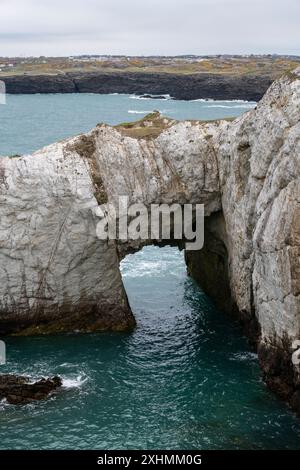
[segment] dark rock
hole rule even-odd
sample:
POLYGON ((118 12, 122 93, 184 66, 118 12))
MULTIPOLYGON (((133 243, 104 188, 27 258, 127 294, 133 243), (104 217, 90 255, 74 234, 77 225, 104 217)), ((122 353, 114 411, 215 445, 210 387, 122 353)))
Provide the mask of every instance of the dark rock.
POLYGON ((62 75, 25 75, 5 77, 2 78, 6 85, 6 92, 10 94, 31 94, 40 93, 44 94, 51 93, 73 93, 76 91, 74 83, 72 79, 66 75, 60 74, 62 75))
POLYGON ((300 417, 300 390, 297 390, 297 391, 293 393, 291 400, 290 399, 291 406, 294 410, 298 410, 298 414, 300 417))
POLYGON ((219 212, 205 218, 204 247, 199 251, 185 251, 185 258, 188 274, 196 281, 201 288, 214 302, 219 309, 230 314, 233 318, 239 322, 245 335, 248 337, 249 342, 252 347, 256 348, 258 340, 260 334, 258 322, 255 315, 254 308, 252 312, 239 311, 232 297, 229 278, 229 264, 227 248, 226 231, 223 213, 219 212))
POLYGON ((145 99, 157 99, 162 100, 163 98, 163 100, 167 99, 165 95, 154 95, 144 94, 146 95, 141 95, 140 98, 145 99))
POLYGON ((57 93, 97 93, 101 94, 114 93, 124 93, 142 95, 156 95, 160 97, 167 93, 176 99, 188 100, 197 99, 218 99, 229 100, 238 99, 259 101, 273 81, 275 77, 260 75, 225 75, 204 73, 187 75, 164 73, 131 73, 125 72, 97 73, 72 73, 52 75, 25 75, 1 77, 5 82, 7 93, 14 94, 57 93))
POLYGON ((38 400, 42 400, 48 397, 53 391, 62 386, 62 382, 61 378, 57 376, 47 379, 43 378, 31 384, 29 378, 24 376, 6 375, 0 375, 0 399, 6 399, 9 404, 26 404, 38 400))
POLYGON ((117 331, 126 331, 134 328, 136 323, 128 303, 122 306, 113 304, 101 299, 101 301, 95 302, 85 302, 79 303, 74 306, 71 302, 67 302, 62 306, 53 307, 53 306, 37 308, 33 315, 28 315, 26 311, 11 313, 4 316, 0 309, 0 336, 6 336, 12 334, 26 336, 36 336, 36 335, 78 332, 92 333, 98 331, 104 331, 108 330, 117 331))
POLYGON ((258 355, 259 361, 263 374, 263 378, 269 389, 273 391, 278 397, 287 402, 288 402, 292 409, 300 416, 300 389, 299 378, 292 364, 292 353, 288 342, 282 341, 282 345, 275 341, 274 343, 261 341, 258 346, 258 355))

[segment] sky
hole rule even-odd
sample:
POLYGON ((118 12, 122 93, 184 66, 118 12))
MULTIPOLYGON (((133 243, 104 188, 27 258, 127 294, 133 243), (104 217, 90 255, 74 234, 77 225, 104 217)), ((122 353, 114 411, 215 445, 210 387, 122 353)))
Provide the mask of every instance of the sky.
POLYGON ((271 53, 300 55, 300 0, 109 0, 0 0, 0 56, 59 56, 85 54, 164 55, 195 54, 246 54, 253 53, 260 54, 271 53))

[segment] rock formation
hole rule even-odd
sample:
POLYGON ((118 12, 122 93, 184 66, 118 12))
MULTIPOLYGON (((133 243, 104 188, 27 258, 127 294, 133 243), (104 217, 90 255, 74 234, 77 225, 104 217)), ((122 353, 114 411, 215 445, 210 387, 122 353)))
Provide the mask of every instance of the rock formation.
POLYGON ((51 145, 30 156, 0 158, 0 334, 33 334, 69 331, 121 330, 134 326, 134 320, 127 301, 119 270, 119 258, 127 252, 140 249, 141 243, 101 241, 96 237, 96 208, 99 203, 116 203, 120 195, 127 195, 130 203, 141 202, 148 206, 153 203, 204 203, 206 216, 205 247, 199 252, 187 252, 186 258, 189 271, 221 308, 234 312, 243 323, 253 343, 257 344, 261 366, 268 385, 300 411, 300 371, 292 362, 292 342, 300 336, 300 68, 273 84, 256 108, 233 121, 204 122, 196 121, 176 122, 162 117, 155 113, 136 123, 113 127, 101 124, 89 133, 51 145))
POLYGON ((0 375, 0 400, 6 399, 9 404, 27 404, 33 401, 38 401, 46 398, 58 388, 62 386, 62 382, 60 378, 56 376, 50 379, 41 379, 35 382, 31 382, 29 378, 24 376, 6 375, 0 375))
POLYGON ((50 75, 14 75, 0 77, 6 82, 7 93, 14 94, 53 93, 95 93, 104 94, 108 93, 151 94, 161 95, 168 94, 177 99, 187 100, 204 98, 221 99, 238 99, 258 101, 274 80, 274 75, 226 75, 206 73, 191 74, 151 73, 116 72, 104 73, 73 73, 50 75))

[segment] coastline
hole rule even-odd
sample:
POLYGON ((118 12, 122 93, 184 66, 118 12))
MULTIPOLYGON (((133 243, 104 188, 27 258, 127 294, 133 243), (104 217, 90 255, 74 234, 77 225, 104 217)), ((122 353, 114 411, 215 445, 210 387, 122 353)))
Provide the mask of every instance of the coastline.
POLYGON ((11 94, 33 94, 38 93, 42 94, 59 93, 87 93, 108 94, 112 93, 141 95, 145 94, 158 95, 164 95, 168 94, 175 99, 186 100, 205 99, 259 101, 275 79, 269 75, 231 75, 209 74, 200 73, 196 74, 146 73, 125 72, 103 73, 70 73, 51 75, 4 75, 0 77, 6 84, 6 93, 11 94))

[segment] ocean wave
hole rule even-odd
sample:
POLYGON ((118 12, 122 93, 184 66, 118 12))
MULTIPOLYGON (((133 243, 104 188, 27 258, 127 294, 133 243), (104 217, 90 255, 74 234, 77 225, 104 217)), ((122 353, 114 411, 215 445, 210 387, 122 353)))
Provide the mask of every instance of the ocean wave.
POLYGON ((248 104, 246 103, 255 105, 258 104, 254 101, 250 101, 246 100, 237 99, 235 100, 229 100, 230 102, 237 103, 243 103, 248 104))
POLYGON ((241 352, 232 354, 230 358, 230 360, 237 361, 257 361, 258 357, 258 356, 256 353, 247 351, 245 352, 241 352))
POLYGON ((131 278, 139 277, 143 277, 158 274, 162 272, 164 268, 163 262, 159 261, 151 261, 135 260, 137 261, 134 265, 126 260, 123 264, 122 269, 122 275, 125 277, 133 277, 131 278))
POLYGON ((203 98, 199 99, 190 100, 191 102, 195 102, 214 103, 234 103, 245 104, 249 104, 256 105, 256 102, 252 101, 243 100, 239 99, 231 100, 216 100, 209 98, 203 98))
POLYGON ((129 96, 130 99, 141 100, 148 100, 155 99, 156 101, 165 100, 169 100, 173 98, 168 94, 155 95, 147 93, 144 94, 148 96, 138 95, 133 95, 129 96), (156 98, 158 97, 163 97, 161 98, 156 98))
POLYGON ((4 398, 0 400, 0 411, 5 409, 6 408, 10 406, 6 399, 7 398, 4 398))
MULTIPOLYGON (((128 113, 131 114, 148 114, 154 111, 150 110, 128 110, 128 113)), ((170 113, 173 111, 167 110, 158 110, 159 112, 163 114, 166 113, 170 113)))
POLYGON ((148 110, 128 110, 128 113, 131 114, 146 114, 152 111, 148 110))
POLYGON ((76 377, 62 377, 63 387, 68 389, 79 388, 88 380, 88 378, 83 376, 84 375, 79 375, 76 377))
POLYGON ((140 278, 159 275, 164 275, 168 272, 168 275, 176 275, 177 277, 176 268, 181 260, 181 253, 177 254, 172 253, 172 258, 165 258, 161 255, 159 259, 145 259, 145 256, 129 255, 122 261, 121 266, 121 272, 123 278, 140 278))
POLYGON ((204 106, 204 108, 209 108, 207 109, 214 108, 218 108, 235 109, 239 109, 237 108, 246 109, 251 109, 255 107, 257 105, 248 103, 249 104, 231 105, 227 105, 215 104, 208 106, 204 106))
POLYGON ((190 100, 190 102, 214 102, 215 100, 207 98, 200 98, 202 99, 198 99, 190 100))
POLYGON ((138 100, 150 100, 150 98, 144 98, 140 96, 133 95, 128 97, 131 99, 138 100))

